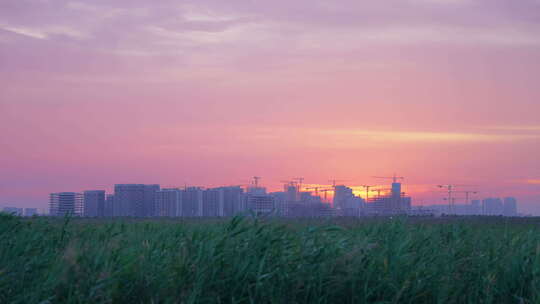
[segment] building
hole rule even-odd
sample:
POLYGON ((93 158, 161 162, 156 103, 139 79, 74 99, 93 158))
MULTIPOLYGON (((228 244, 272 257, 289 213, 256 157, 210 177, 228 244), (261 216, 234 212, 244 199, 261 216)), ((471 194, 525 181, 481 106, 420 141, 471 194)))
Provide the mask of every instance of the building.
POLYGON ((265 195, 257 194, 249 194, 249 192, 246 196, 246 208, 251 212, 256 215, 268 215, 276 212, 274 197, 270 195, 264 194, 265 195))
POLYGON ((86 217, 103 217, 105 212, 105 190, 87 190, 89 191, 84 191, 83 195, 84 215, 86 217))
POLYGON ((365 206, 365 213, 371 215, 385 215, 408 214, 411 210, 412 201, 411 197, 405 196, 405 193, 401 191, 401 183, 395 182, 392 183, 391 192, 389 195, 384 195, 370 198, 365 206))
POLYGON ((517 216, 517 200, 513 197, 505 197, 503 201, 503 215, 506 216, 517 216))
POLYGON ((286 200, 286 193, 284 192, 273 192, 268 194, 273 197, 276 209, 276 215, 281 216, 287 216, 288 214, 289 209, 288 207, 289 205, 286 200))
POLYGON ((155 193, 160 190, 160 186, 156 184, 149 185, 141 184, 117 184, 115 187, 113 216, 120 216, 147 217, 155 215, 155 193))
POLYGON ((38 211, 37 208, 25 208, 24 211, 24 216, 30 217, 36 215, 38 215, 38 211))
POLYGON ((107 194, 106 197, 104 207, 104 216, 107 217, 113 217, 114 215, 114 195, 112 194, 107 194))
POLYGON ((66 215, 79 216, 83 216, 83 196, 81 193, 71 192, 62 192, 58 193, 51 193, 49 197, 49 215, 54 216, 62 216, 66 215))
POLYGON ((347 207, 347 201, 354 197, 353 190, 350 188, 343 185, 338 185, 334 187, 333 207, 337 210, 338 214, 341 214, 341 210, 345 208, 346 205, 347 207))
POLYGON ((358 216, 362 215, 365 207, 365 200, 359 196, 355 196, 352 189, 343 185, 334 186, 335 192, 334 191, 333 205, 336 210, 338 216, 358 216))
POLYGON ((175 188, 171 189, 163 189, 156 192, 155 201, 155 216, 168 217, 172 217, 181 216, 182 190, 175 188))
POLYGON ((503 201, 499 198, 487 198, 483 200, 482 199, 483 214, 485 215, 496 216, 503 215, 504 211, 503 206, 503 201))
POLYGON ((189 187, 182 191, 181 215, 185 217, 198 217, 203 216, 203 189, 199 187, 189 187))
POLYGON ((3 210, 3 212, 9 214, 17 216, 22 216, 23 214, 23 210, 22 208, 14 207, 4 207, 3 210))
POLYGON ((223 216, 234 216, 240 213, 245 211, 243 204, 244 191, 241 187, 237 186, 233 186, 229 187, 224 187, 220 188, 223 192, 223 216))
POLYGON ((224 193, 223 189, 219 188, 213 188, 211 189, 207 189, 203 191, 202 202, 202 216, 207 217, 220 217, 224 216, 224 193))
POLYGON ((285 202, 290 203, 298 202, 300 200, 299 195, 299 188, 297 184, 293 182, 290 182, 286 184, 285 183, 284 188, 285 202))
POLYGON ((340 212, 342 216, 358 216, 362 215, 364 209, 365 201, 363 198, 352 195, 354 196, 350 197, 349 197, 345 199, 342 203, 340 212))

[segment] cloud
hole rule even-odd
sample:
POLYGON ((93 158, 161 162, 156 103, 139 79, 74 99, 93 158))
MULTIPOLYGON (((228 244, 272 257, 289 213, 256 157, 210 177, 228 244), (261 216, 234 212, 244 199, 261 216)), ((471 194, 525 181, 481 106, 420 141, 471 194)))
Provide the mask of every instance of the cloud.
POLYGON ((465 133, 443 132, 423 132, 419 131, 415 132, 389 131, 365 130, 321 130, 320 133, 331 138, 337 138, 348 139, 352 141, 361 141, 390 142, 401 142, 405 143, 409 142, 413 143, 418 142, 432 143, 441 142, 441 143, 448 142, 496 142, 515 141, 531 139, 539 139, 540 135, 514 135, 512 136, 496 134, 465 133))
POLYGON ((540 131, 540 126, 534 125, 525 125, 519 126, 521 125, 506 125, 504 126, 492 126, 485 128, 487 129, 505 131, 540 131))
POLYGON ((15 27, 9 26, 3 25, 5 26, 0 26, 0 29, 14 33, 38 39, 45 39, 47 38, 47 34, 42 31, 29 28, 21 27, 15 27))

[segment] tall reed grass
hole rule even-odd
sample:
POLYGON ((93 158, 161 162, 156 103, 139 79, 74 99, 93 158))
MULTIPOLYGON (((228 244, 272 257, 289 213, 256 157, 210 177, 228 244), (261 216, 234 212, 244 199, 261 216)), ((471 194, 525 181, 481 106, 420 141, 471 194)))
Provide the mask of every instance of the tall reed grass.
POLYGON ((0 303, 540 303, 540 234, 536 223, 523 224, 478 219, 437 222, 411 221, 404 219, 362 221, 346 219, 327 222, 284 220, 260 220, 237 217, 226 221, 130 220, 96 220, 39 218, 27 220, 1 214, 0 219, 0 303))

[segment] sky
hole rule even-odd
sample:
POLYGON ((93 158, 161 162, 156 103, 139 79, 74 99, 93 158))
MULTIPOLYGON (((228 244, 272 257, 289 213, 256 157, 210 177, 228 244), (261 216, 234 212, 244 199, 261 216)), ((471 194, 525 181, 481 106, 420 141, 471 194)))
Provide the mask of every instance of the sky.
POLYGON ((248 184, 253 176, 262 176, 261 183, 271 190, 279 190, 280 181, 302 176, 307 184, 329 184, 331 179, 345 180, 348 185, 383 185, 390 181, 370 176, 404 175, 404 188, 416 204, 442 203, 443 196, 436 184, 467 184, 462 190, 476 190, 478 198, 493 196, 516 196, 522 212, 540 214, 540 0, 441 0, 331 1, 309 0, 285 1, 194 0, 128 1, 1 0, 0 9, 0 206, 46 207, 50 192, 110 189, 116 183, 158 183, 164 186, 202 185, 211 186, 248 184))

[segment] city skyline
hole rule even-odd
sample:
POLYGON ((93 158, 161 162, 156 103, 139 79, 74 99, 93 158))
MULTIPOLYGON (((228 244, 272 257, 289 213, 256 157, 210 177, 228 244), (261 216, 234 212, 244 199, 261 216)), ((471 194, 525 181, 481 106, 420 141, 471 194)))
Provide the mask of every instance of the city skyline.
POLYGON ((536 83, 540 76, 540 5, 538 1, 406 0, 329 3, 325 1, 189 1, 131 2, 89 1, 35 1, 5 0, 0 5, 0 206, 45 207, 50 192, 101 188, 111 194, 114 183, 158 183, 165 186, 204 185, 209 187, 250 183, 249 176, 260 175, 268 189, 277 190, 288 176, 304 177, 312 186, 328 184, 330 179, 350 180, 344 184, 359 185, 382 183, 369 176, 399 174, 406 177, 407 190, 417 204, 443 203, 436 184, 476 184, 481 197, 515 196, 525 211, 540 215, 540 93, 536 83))
MULTIPOLYGON (((49 193, 48 211, 41 208, 40 214, 61 215, 68 210, 76 214, 91 217, 118 216, 228 216, 248 210, 249 203, 243 203, 242 207, 237 206, 241 202, 230 202, 226 204, 222 201, 225 194, 219 194, 214 191, 233 191, 241 196, 251 194, 267 196, 271 199, 264 209, 266 213, 276 213, 280 216, 309 213, 310 208, 320 208, 312 203, 323 204, 320 211, 327 216, 330 211, 335 215, 351 215, 356 216, 374 214, 389 214, 404 212, 408 214, 421 214, 425 211, 467 215, 483 214, 492 215, 502 214, 502 200, 487 193, 481 193, 476 185, 453 184, 447 185, 435 185, 440 191, 434 191, 439 197, 446 196, 437 202, 416 202, 401 182, 406 178, 395 175, 387 177, 373 176, 371 178, 388 180, 392 184, 382 185, 377 184, 354 186, 343 182, 347 180, 330 180, 331 184, 316 184, 306 183, 304 177, 281 180, 281 189, 267 189, 261 181, 262 177, 254 175, 250 184, 230 185, 223 185, 216 187, 197 186, 185 184, 181 187, 163 187, 159 184, 114 184, 113 191, 99 190, 89 190, 49 193), (182 192, 200 191, 199 202, 189 207, 191 211, 184 211, 182 192), (495 211, 486 211, 483 205, 494 200, 500 200, 499 207, 493 207, 495 211), (210 211, 202 211, 207 209, 208 200, 212 201, 210 211), (172 198, 175 206, 170 205, 172 198), (72 202, 66 205, 62 201, 72 202), (308 205, 313 205, 305 210, 308 205)), ((513 201, 513 212, 504 211, 504 214, 518 214, 517 201, 514 196, 505 196, 504 201, 505 207, 507 199, 513 201)), ((21 213, 23 209, 35 212, 33 208, 20 208, 5 205, 3 211, 21 213)), ((526 209, 519 208, 520 215, 532 215, 526 209)))
MULTIPOLYGON (((453 215, 530 216, 519 212, 518 201, 515 197, 496 198, 488 197, 481 200, 471 196, 479 192, 468 190, 462 191, 457 189, 471 185, 439 185, 438 187, 448 191, 447 204, 441 205, 414 206, 412 197, 407 194, 400 181, 404 179, 395 175, 391 177, 377 177, 391 180, 390 188, 377 188, 373 185, 363 185, 365 196, 358 195, 351 187, 339 184, 337 180, 333 180, 331 187, 308 187, 303 184, 304 178, 296 178, 284 182, 283 187, 280 191, 269 191, 260 184, 261 177, 255 176, 252 183, 248 185, 223 186, 215 188, 191 187, 175 188, 163 188, 158 184, 115 184, 113 193, 107 194, 105 190, 86 190, 82 192, 63 192, 49 193, 49 212, 40 212, 39 215, 62 216, 68 214, 93 218, 132 217, 229 217, 237 215, 253 215, 287 217, 326 217, 345 216, 349 217, 405 215, 414 216, 437 216, 447 214, 453 215), (461 204, 456 196, 465 192, 465 201, 461 204), (378 194, 369 196, 370 190, 378 194), (332 194, 329 198, 328 191, 332 194)), ((3 207, 4 212, 22 215, 23 209, 14 207, 3 207)), ((38 210, 27 208, 24 211, 25 216, 34 214, 38 210)))

